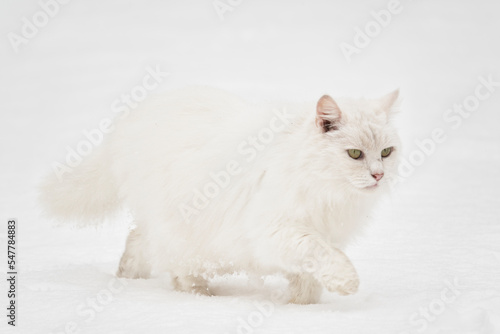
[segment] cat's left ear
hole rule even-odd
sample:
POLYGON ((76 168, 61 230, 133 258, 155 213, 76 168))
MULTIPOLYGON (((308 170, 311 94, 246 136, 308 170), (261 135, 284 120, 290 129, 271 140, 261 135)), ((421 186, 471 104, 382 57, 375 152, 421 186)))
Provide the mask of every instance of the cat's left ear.
POLYGON ((338 125, 340 121, 341 117, 341 113, 340 109, 335 101, 328 95, 323 95, 319 100, 317 104, 316 113, 316 126, 320 129, 325 133, 329 131, 338 129, 338 125))
POLYGON ((380 102, 381 108, 386 114, 390 114, 397 107, 397 103, 399 95, 399 89, 397 89, 393 91, 380 98, 380 102))

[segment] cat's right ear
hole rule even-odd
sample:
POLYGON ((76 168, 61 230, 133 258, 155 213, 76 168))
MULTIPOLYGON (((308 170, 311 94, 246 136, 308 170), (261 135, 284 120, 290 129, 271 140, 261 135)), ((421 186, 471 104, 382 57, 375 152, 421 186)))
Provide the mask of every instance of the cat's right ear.
POLYGON ((399 89, 397 89, 387 94, 380 99, 380 103, 382 110, 389 114, 395 109, 397 109, 398 103, 399 93, 399 89))
POLYGON ((328 95, 323 95, 319 100, 317 104, 316 113, 316 126, 324 132, 324 133, 330 131, 338 129, 338 125, 340 121, 341 117, 341 113, 340 109, 334 100, 328 95))

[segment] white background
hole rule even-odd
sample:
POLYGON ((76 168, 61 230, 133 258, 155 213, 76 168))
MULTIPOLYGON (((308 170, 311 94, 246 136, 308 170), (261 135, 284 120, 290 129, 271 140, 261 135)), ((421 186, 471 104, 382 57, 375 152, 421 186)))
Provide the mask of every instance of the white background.
MULTIPOLYGON (((6 273, 6 222, 9 217, 19 218, 19 271, 18 327, 11 329, 2 310, 0 328, 19 333, 59 333, 74 325, 80 333, 391 333, 500 333, 500 86, 455 129, 443 119, 445 111, 474 93, 480 75, 500 82, 500 3, 496 1, 459 1, 401 0, 401 12, 348 62, 339 46, 344 42, 352 44, 356 27, 363 29, 373 18, 369 13, 387 8, 388 1, 243 1, 220 19, 211 0, 187 1, 73 1, 60 7, 58 13, 16 52, 7 38, 10 32, 20 35, 24 16, 29 20, 42 9, 37 1, 4 0, 0 6, 1 119, 0 124, 0 208, 1 269, 6 273), (102 298, 115 273, 128 228, 119 222, 97 230, 55 226, 42 218, 36 200, 36 184, 50 171, 53 161, 64 162, 67 145, 73 148, 84 138, 82 131, 96 128, 102 118, 113 117, 110 103, 142 82, 147 66, 158 66, 171 74, 154 93, 190 84, 205 84, 227 89, 254 101, 277 99, 294 100, 315 100, 323 94, 363 96, 377 96, 399 86, 404 104, 397 121, 405 144, 405 157, 416 156, 417 142, 429 137, 435 128, 441 128, 447 136, 379 207, 366 234, 347 250, 360 275, 362 284, 358 295, 345 297, 324 293, 320 304, 306 306, 273 304, 271 314, 261 314, 256 303, 261 303, 284 282, 269 279, 262 290, 246 286, 242 277, 226 277, 214 283, 214 290, 225 291, 225 297, 198 297, 173 291, 167 277, 130 281, 89 319, 90 300, 102 298), (440 302, 442 292, 453 280, 459 282, 458 297, 451 303, 440 302), (431 308, 438 313, 427 320, 418 313, 431 308), (250 320, 254 327, 239 327, 250 320)), ((2 306, 7 304, 5 281, 2 277, 2 306)))

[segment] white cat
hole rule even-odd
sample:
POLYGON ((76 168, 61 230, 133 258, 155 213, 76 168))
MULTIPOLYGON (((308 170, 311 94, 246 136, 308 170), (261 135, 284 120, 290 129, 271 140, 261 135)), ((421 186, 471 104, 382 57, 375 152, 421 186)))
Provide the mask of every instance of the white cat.
POLYGON ((233 272, 245 272, 256 275, 283 274, 289 281, 290 303, 316 303, 323 288, 345 295, 356 292, 359 284, 358 276, 351 262, 341 250, 360 229, 373 204, 395 176, 401 141, 390 121, 398 95, 398 90, 378 99, 333 99, 325 94, 317 103, 290 109, 272 110, 251 105, 229 93, 207 88, 191 88, 173 92, 116 121, 114 130, 97 149, 72 172, 65 174, 61 182, 53 175, 42 185, 41 200, 48 213, 65 220, 99 222, 124 206, 131 211, 136 227, 130 233, 117 275, 129 278, 148 278, 152 272, 170 272, 177 290, 209 294, 208 280, 215 275, 233 272))

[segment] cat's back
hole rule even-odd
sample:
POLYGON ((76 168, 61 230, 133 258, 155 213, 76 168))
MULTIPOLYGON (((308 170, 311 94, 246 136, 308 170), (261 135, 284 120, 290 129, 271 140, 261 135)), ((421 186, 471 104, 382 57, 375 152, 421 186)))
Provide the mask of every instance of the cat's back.
POLYGON ((171 91, 163 95, 153 96, 131 113, 117 120, 115 134, 113 139, 126 138, 132 139, 137 142, 157 140, 163 141, 168 140, 178 144, 192 145, 207 144, 207 140, 229 141, 236 140, 250 128, 259 123, 259 115, 263 115, 261 109, 248 103, 237 95, 219 89, 203 86, 194 86, 171 91))
POLYGON ((172 91, 164 95, 153 97, 129 114, 116 122, 116 129, 111 135, 109 147, 114 166, 121 180, 132 178, 153 179, 153 174, 160 170, 178 180, 182 179, 186 182, 184 175, 189 175, 189 183, 202 182, 209 172, 217 171, 229 161, 238 156, 237 147, 257 130, 261 129, 270 112, 247 102, 239 96, 214 88, 196 86, 172 91))

